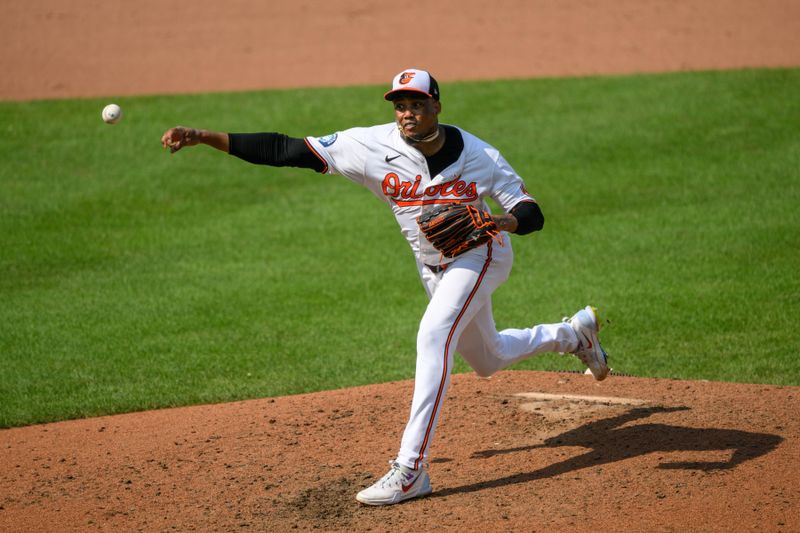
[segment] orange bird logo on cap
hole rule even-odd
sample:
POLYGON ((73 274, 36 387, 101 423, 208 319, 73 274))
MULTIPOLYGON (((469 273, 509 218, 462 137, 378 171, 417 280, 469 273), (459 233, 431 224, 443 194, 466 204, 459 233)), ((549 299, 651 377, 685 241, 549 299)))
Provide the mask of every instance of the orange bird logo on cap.
POLYGON ((402 73, 399 79, 399 83, 404 85, 410 83, 413 78, 414 78, 415 74, 414 72, 406 72, 402 73))

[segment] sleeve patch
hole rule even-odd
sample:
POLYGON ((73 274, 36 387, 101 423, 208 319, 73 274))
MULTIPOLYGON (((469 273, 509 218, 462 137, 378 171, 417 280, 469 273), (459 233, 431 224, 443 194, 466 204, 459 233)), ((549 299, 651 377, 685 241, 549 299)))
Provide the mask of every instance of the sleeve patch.
POLYGON ((327 135, 318 139, 321 145, 327 148, 328 147, 332 145, 337 140, 338 134, 334 133, 334 134, 327 135))

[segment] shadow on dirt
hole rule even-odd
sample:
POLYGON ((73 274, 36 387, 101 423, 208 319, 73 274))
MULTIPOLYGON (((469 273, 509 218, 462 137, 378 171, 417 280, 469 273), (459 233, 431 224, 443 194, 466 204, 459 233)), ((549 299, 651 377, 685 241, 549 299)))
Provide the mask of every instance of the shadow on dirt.
POLYGON ((745 461, 767 454, 784 440, 778 435, 722 429, 685 427, 662 424, 639 424, 621 427, 625 424, 656 414, 688 410, 688 407, 650 407, 633 409, 621 415, 593 422, 545 440, 542 444, 506 449, 491 449, 473 453, 472 458, 482 459, 502 454, 515 453, 544 448, 571 447, 583 447, 591 450, 583 454, 532 472, 518 474, 488 481, 436 491, 429 497, 439 497, 528 482, 652 453, 720 451, 733 450, 733 454, 727 461, 689 462, 670 462, 658 464, 659 469, 691 469, 707 471, 733 468, 745 461))

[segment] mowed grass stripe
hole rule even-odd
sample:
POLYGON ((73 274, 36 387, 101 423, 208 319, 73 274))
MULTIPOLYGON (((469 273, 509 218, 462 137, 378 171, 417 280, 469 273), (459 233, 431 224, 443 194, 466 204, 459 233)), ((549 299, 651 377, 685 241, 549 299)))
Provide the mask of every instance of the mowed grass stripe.
MULTIPOLYGON (((298 393, 413 377, 416 328, 427 301, 415 273, 414 261, 387 207, 366 191, 342 178, 298 170, 252 166, 202 146, 170 157, 159 145, 160 134, 175 123, 228 131, 279 131, 299 137, 392 120, 380 86, 118 99, 126 114, 118 126, 103 125, 98 114, 108 99, 0 103, 0 358, 0 425, 7 426, 151 408, 298 393)), ((513 238, 516 260, 511 279, 495 294, 495 317, 499 328, 555 321, 590 302, 600 307, 612 324, 602 334, 616 371, 642 376, 785 384, 800 384, 793 319, 798 313, 800 143, 798 139, 800 70, 780 69, 616 77, 527 80, 442 84, 443 121, 460 125, 500 148, 541 204, 547 220, 543 233, 513 238)), ((515 366, 527 369, 580 369, 572 358, 547 355, 515 366)), ((469 370, 459 359, 455 371, 469 370)))

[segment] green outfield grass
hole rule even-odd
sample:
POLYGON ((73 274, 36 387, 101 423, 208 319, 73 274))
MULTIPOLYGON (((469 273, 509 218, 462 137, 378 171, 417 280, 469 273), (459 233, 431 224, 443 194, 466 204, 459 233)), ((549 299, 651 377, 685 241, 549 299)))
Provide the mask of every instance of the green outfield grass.
MULTIPOLYGON (((298 393, 410 378, 414 370, 415 334, 426 300, 410 253, 386 205, 345 179, 301 170, 256 167, 203 146, 170 156, 159 145, 160 134, 175 123, 228 131, 280 131, 294 136, 320 135, 348 127, 391 121, 391 110, 381 97, 384 87, 349 88, 0 104, 0 427, 169 406, 298 393), (107 101, 121 103, 126 116, 116 127, 102 124, 99 114, 107 101)), ((547 220, 543 233, 513 238, 516 260, 511 279, 495 295, 495 317, 499 328, 557 321, 590 302, 601 307, 611 324, 602 334, 615 370, 639 376, 800 385, 797 318, 800 312, 800 69, 443 84, 443 121, 460 125, 500 148, 541 204, 547 220)), ((519 369, 581 369, 575 360, 553 354, 514 366, 519 369)), ((469 370, 459 358, 456 372, 469 370)))

